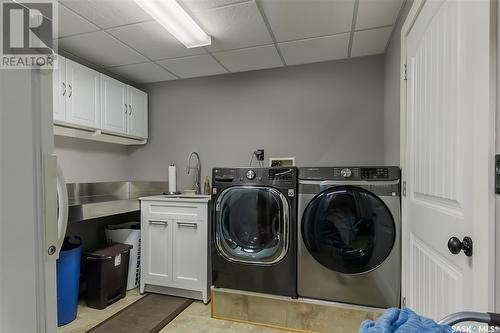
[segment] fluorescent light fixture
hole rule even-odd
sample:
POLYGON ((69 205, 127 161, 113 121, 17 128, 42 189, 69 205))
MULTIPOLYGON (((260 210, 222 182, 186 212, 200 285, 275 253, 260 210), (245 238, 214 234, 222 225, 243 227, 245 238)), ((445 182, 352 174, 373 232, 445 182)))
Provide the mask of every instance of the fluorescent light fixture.
POLYGON ((211 37, 202 30, 197 24, 175 0, 134 0, 138 5, 177 39, 188 48, 206 46, 211 44, 211 37))

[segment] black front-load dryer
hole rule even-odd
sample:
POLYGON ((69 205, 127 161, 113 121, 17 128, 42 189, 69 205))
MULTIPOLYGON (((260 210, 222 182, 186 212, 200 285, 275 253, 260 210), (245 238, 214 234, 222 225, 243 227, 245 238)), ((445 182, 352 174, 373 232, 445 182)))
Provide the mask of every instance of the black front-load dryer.
POLYGON ((297 169, 292 167, 274 167, 270 168, 213 168, 213 181, 212 198, 214 205, 212 233, 212 257, 213 283, 215 287, 248 291, 293 297, 297 297, 296 269, 296 250, 297 226, 296 217, 297 169))

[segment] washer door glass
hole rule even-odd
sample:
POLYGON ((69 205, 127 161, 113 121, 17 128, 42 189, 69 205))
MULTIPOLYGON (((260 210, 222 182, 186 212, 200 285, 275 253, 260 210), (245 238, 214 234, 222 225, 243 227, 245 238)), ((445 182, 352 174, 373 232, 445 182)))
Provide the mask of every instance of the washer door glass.
POLYGON ((288 248, 289 209, 286 197, 276 189, 263 187, 232 187, 221 193, 216 206, 217 213, 216 222, 216 241, 219 252, 230 260, 239 262, 265 264, 274 264, 284 257, 288 248))
POLYGON ((393 247, 396 235, 395 224, 391 213, 383 201, 370 192, 360 188, 349 186, 337 186, 324 191, 311 200, 304 212, 302 220, 302 235, 305 245, 313 257, 321 264, 329 269, 342 273, 353 274, 367 272, 377 267, 388 257, 393 247))

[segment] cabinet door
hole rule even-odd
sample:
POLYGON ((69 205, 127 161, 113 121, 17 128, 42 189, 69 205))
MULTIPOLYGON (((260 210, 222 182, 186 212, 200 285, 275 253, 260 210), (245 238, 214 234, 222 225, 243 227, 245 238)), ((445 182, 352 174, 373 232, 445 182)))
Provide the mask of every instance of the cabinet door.
POLYGON ((66 75, 66 59, 58 54, 57 59, 57 68, 53 72, 53 115, 54 121, 66 121, 66 102, 65 104, 67 94, 66 75))
POLYGON ((127 106, 127 87, 124 83, 102 74, 100 82, 101 88, 101 129, 122 134, 126 134, 127 106))
POLYGON ((66 75, 67 95, 66 104, 66 121, 73 124, 91 128, 99 128, 100 124, 100 92, 99 88, 100 78, 98 72, 67 59, 66 62, 66 75))
POLYGON ((167 285, 172 279, 172 230, 173 226, 172 221, 165 219, 155 219, 146 217, 143 221, 142 230, 142 243, 141 247, 144 254, 141 256, 143 261, 144 276, 147 283, 155 282, 161 285, 167 285))
POLYGON ((130 86, 127 86, 127 91, 129 111, 128 128, 128 134, 132 136, 143 138, 148 138, 148 107, 147 94, 140 90, 130 86))
POLYGON ((207 246, 206 234, 204 231, 204 225, 201 221, 188 219, 179 217, 174 225, 173 246, 173 277, 176 287, 197 290, 201 289, 206 278, 207 271, 206 261, 207 263, 207 255, 206 244, 207 246))

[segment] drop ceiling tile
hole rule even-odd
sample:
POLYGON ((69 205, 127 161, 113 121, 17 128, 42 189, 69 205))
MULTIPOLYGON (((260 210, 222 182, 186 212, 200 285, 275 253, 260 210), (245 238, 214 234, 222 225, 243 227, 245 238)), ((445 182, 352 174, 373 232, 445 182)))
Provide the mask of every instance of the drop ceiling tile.
POLYGON ((106 30, 112 35, 150 59, 155 60, 170 58, 175 58, 206 53, 203 48, 187 48, 168 32, 165 28, 155 21, 151 21, 114 28, 106 30))
POLYGON ((183 0, 177 1, 186 7, 200 9, 208 9, 230 5, 238 3, 252 1, 250 0, 183 0))
POLYGON ((281 43, 278 44, 279 47, 287 65, 292 65, 317 62, 347 58, 350 34, 348 33, 337 35, 313 38, 281 43))
POLYGON ((274 45, 268 45, 262 46, 255 47, 214 53, 214 55, 226 68, 232 72, 237 72, 262 69, 267 68, 279 67, 283 66, 281 59, 274 45))
POLYGON ((61 48, 58 48, 58 54, 64 57, 72 60, 80 64, 90 68, 93 69, 98 70, 103 67, 101 66, 100 66, 85 59, 84 59, 61 48))
POLYGON ((98 27, 84 18, 76 14, 64 6, 59 3, 58 7, 58 36, 63 37, 83 33, 95 31, 100 30, 98 27))
POLYGON ((359 5, 356 23, 356 30, 380 27, 394 24, 397 18, 398 14, 404 0, 360 0, 359 5))
POLYGON ((153 19, 132 0, 58 0, 64 5, 103 29, 123 25, 144 21, 153 19))
POLYGON ((110 35, 103 31, 98 31, 59 39, 59 46, 67 51, 98 65, 104 67, 108 67, 139 63, 148 61, 148 59, 139 54, 110 35))
POLYGON ((261 0, 263 10, 268 20, 275 37, 278 42, 294 40, 350 32, 351 28, 354 8, 354 1, 348 0, 335 1, 315 0, 304 1, 298 0, 261 0))
POLYGON ((393 27, 382 28, 376 29, 359 31, 354 33, 351 54, 352 57, 364 56, 369 55, 379 54, 384 52, 393 27))
POLYGON ((146 83, 173 80, 178 79, 162 67, 152 62, 130 65, 107 68, 108 71, 112 72, 128 79, 134 82, 139 83, 146 83))
POLYGON ((226 70, 209 55, 197 55, 186 57, 173 59, 169 59, 157 61, 157 63, 169 70, 169 71, 182 78, 186 78, 204 76, 214 75, 219 74, 226 73, 226 70))
POLYGON ((255 3, 251 1, 227 6, 210 9, 205 9, 199 6, 194 2, 185 3, 188 10, 206 33, 212 36, 212 45, 207 47, 211 51, 219 51, 271 44, 273 42, 261 15, 255 3))

